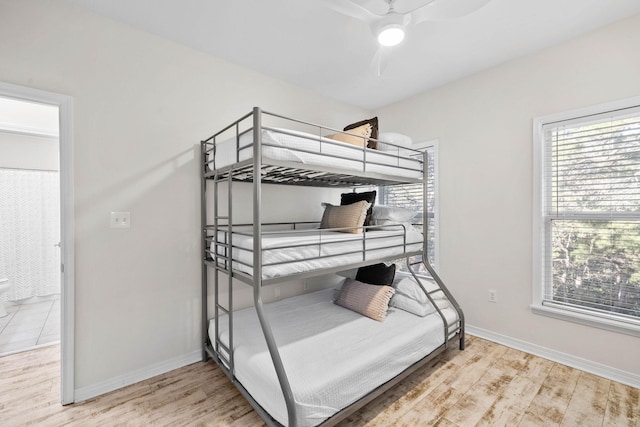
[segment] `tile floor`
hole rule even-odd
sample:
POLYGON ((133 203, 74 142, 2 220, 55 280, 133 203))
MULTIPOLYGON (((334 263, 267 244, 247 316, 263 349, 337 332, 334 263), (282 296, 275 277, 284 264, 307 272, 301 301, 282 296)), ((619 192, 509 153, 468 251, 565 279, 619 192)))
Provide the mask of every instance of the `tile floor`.
POLYGON ((59 295, 45 298, 40 298, 36 301, 22 304, 6 303, 7 316, 0 318, 0 356, 6 354, 22 351, 59 342, 60 338, 60 304, 59 295))

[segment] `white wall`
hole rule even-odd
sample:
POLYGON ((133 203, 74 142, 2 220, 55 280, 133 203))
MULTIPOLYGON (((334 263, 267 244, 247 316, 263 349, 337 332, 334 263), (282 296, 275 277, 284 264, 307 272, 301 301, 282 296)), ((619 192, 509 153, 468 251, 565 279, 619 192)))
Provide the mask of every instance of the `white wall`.
POLYGON ((379 110, 381 131, 401 131, 419 140, 437 138, 440 142, 440 264, 443 278, 460 301, 469 325, 640 376, 640 342, 638 338, 532 314, 529 306, 531 302, 532 242, 532 121, 534 117, 610 101, 640 95, 640 15, 564 43, 507 63, 379 110), (488 303, 488 289, 497 289, 497 303, 488 303))
MULTIPOLYGON (((76 276, 76 389, 92 387, 200 349, 199 167, 196 161, 200 141, 257 105, 271 111, 337 127, 366 117, 368 112, 323 98, 305 90, 88 13, 61 2, 30 0, 22 1, 0 0, 0 81, 42 89, 74 97, 76 276), (131 229, 108 229, 109 211, 131 211, 131 229)), ((283 190, 275 191, 279 204, 283 190)))

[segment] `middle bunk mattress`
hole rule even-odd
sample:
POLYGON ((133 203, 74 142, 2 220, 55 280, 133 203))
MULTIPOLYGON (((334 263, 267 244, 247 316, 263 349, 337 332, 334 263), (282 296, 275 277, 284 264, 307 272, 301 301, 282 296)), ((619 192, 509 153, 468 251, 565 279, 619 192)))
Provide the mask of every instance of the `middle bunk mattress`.
MULTIPOLYGON (((321 229, 263 232, 261 236, 262 242, 262 279, 268 279, 339 266, 344 266, 362 261, 377 260, 395 256, 399 258, 407 255, 421 253, 423 242, 422 234, 406 223, 381 227, 359 234, 354 234, 321 229)), ((224 243, 218 250, 218 257, 227 258, 226 244, 231 240, 233 248, 231 252, 232 268, 253 276, 253 235, 250 231, 230 233, 226 230, 218 231, 218 242, 224 243)), ((212 243, 209 250, 210 259, 216 258, 212 243)))

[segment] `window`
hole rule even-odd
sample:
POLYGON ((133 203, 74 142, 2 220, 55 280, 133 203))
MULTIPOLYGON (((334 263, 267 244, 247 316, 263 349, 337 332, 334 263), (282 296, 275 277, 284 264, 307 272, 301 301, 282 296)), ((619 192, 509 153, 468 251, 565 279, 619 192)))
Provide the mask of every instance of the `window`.
POLYGON ((619 331, 640 335, 640 99, 636 99, 556 116, 540 118, 535 120, 535 140, 536 146, 535 169, 538 176, 536 194, 533 300, 534 311, 619 331))
MULTIPOLYGON (((379 204, 403 207, 414 210, 417 214, 412 221, 414 225, 418 230, 422 231, 423 227, 423 205, 427 208, 426 216, 427 220, 427 254, 430 264, 435 267, 437 266, 437 246, 438 230, 437 199, 437 141, 432 141, 415 144, 413 148, 427 152, 427 199, 425 204, 423 204, 424 195, 423 188, 423 184, 410 184, 391 186, 384 186, 379 188, 379 204)), ((425 269, 419 271, 426 273, 425 269)))

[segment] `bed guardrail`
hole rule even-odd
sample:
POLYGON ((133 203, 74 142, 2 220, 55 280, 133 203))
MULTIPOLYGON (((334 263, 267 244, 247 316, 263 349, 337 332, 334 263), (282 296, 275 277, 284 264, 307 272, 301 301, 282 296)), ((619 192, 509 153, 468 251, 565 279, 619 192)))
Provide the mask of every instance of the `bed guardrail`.
MULTIPOLYGON (((355 268, 355 264, 361 265, 371 259, 394 260, 408 255, 412 256, 421 253, 422 241, 408 240, 408 229, 406 224, 398 223, 380 226, 346 227, 342 228, 320 229, 301 228, 286 230, 263 231, 261 236, 304 237, 309 239, 296 243, 271 244, 268 248, 262 248, 262 267, 294 266, 302 261, 309 262, 327 260, 337 261, 331 269, 339 268, 344 269, 355 268), (279 254, 284 250, 292 250, 297 248, 309 253, 302 259, 290 259, 265 262, 263 258, 279 254), (337 238, 336 232, 353 230, 353 228, 375 230, 364 233, 354 234, 343 233, 337 238), (350 244, 349 249, 340 250, 340 245, 350 244), (355 248, 356 242, 360 247, 355 248)), ((234 274, 242 280, 242 273, 246 274, 244 282, 251 282, 252 263, 241 259, 248 259, 253 249, 233 244, 231 233, 247 237, 253 237, 253 233, 238 231, 231 232, 226 225, 217 227, 213 234, 205 237, 207 243, 206 260, 219 266, 228 274, 234 274)), ((280 277, 265 277, 264 279, 270 284, 291 280, 297 277, 297 273, 289 273, 280 277)), ((317 224, 317 222, 300 222, 289 225, 293 228, 302 225, 317 224)), ((287 225, 287 223, 269 223, 262 226, 287 225)), ((317 275, 322 273, 324 268, 320 267, 313 272, 317 275)), ((234 230, 238 228, 247 228, 247 224, 233 226, 234 230)), ((207 230, 213 230, 214 226, 206 226, 207 230)), ((298 273, 304 273, 308 271, 304 269, 298 273)))
MULTIPOLYGON (((228 173, 234 174, 234 179, 249 182, 253 180, 253 171, 262 170, 262 181, 280 183, 307 185, 315 181, 322 185, 332 182, 337 186, 346 186, 370 184, 377 180, 395 183, 406 182, 407 178, 401 178, 401 172, 423 174, 422 153, 420 151, 364 137, 344 131, 327 127, 310 122, 295 119, 257 109, 235 121, 202 142, 204 146, 205 174, 210 176, 216 173, 222 176, 228 173), (310 128, 312 132, 304 133, 278 127, 261 125, 258 130, 272 132, 318 143, 318 151, 299 146, 286 148, 296 155, 312 154, 326 157, 326 165, 304 164, 295 169, 296 162, 285 162, 284 168, 294 171, 291 175, 283 175, 282 169, 277 169, 283 162, 264 158, 256 170, 252 157, 258 137, 254 123, 257 115, 262 123, 263 117, 285 121, 286 126, 310 128), (366 143, 361 147, 343 143, 326 136, 339 133, 387 145, 384 151, 367 148, 366 143), (235 165, 222 166, 218 160, 219 145, 233 139, 235 165), (346 170, 329 166, 337 159, 359 165, 346 170), (384 175, 371 169, 375 166, 388 168, 384 175), (326 147, 339 147, 344 153, 333 152, 326 147), (394 177, 394 169, 400 174, 394 177), (373 153, 378 160, 372 158, 373 153), (226 138, 229 133, 233 134, 226 138)), ((259 147, 284 148, 268 141, 261 141, 259 147)), ((415 182, 420 182, 420 178, 415 178, 415 182)))

